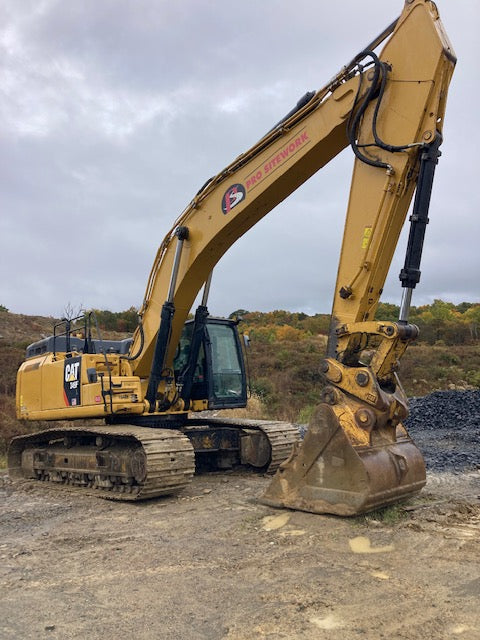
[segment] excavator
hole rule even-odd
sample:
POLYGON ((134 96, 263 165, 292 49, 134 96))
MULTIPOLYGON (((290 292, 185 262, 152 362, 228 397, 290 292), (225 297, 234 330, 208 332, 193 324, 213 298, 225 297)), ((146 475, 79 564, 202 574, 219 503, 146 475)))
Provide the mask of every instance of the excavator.
POLYGON ((53 428, 13 439, 8 451, 9 476, 72 486, 110 499, 137 500, 178 493, 191 481, 196 465, 212 464, 219 470, 239 464, 275 474, 259 501, 270 506, 346 516, 364 513, 412 496, 426 484, 424 459, 402 424, 408 414, 408 401, 397 374, 401 357, 419 331, 408 319, 413 291, 420 279, 420 264, 435 169, 439 158, 447 93, 456 58, 432 0, 406 0, 402 14, 319 90, 304 94, 295 107, 252 147, 202 186, 166 235, 155 257, 133 338, 119 341, 102 339, 93 312, 57 323, 53 335, 29 346, 17 377, 17 416, 21 421, 58 420, 53 428), (354 166, 325 359, 319 364, 325 380, 315 411, 302 440, 296 424, 262 420, 237 419, 206 411, 236 408, 247 405, 247 380, 242 345, 235 320, 210 317, 207 306, 213 268, 234 242, 348 145, 354 154, 354 166), (376 311, 390 264, 412 200, 408 244, 400 279, 403 289, 398 322, 375 320, 376 311), (202 299, 192 318, 188 318, 199 293, 202 299))

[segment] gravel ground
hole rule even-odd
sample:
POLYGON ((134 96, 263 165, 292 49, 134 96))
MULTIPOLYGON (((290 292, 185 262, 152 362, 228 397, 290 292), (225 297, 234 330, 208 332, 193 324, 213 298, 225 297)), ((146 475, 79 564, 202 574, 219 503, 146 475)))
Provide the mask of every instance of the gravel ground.
POLYGON ((181 495, 137 504, 115 503, 26 481, 13 483, 0 474, 0 639, 5 640, 106 640, 283 640, 480 640, 480 470, 478 444, 480 413, 480 392, 454 391, 413 399, 408 427, 427 459, 428 481, 424 491, 399 508, 351 519, 272 509, 257 501, 271 479, 241 471, 197 475, 181 495))

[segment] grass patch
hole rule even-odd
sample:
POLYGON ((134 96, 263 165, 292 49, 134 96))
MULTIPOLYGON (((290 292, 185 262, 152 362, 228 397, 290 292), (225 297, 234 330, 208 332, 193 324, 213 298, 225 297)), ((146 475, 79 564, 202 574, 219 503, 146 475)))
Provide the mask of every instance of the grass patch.
POLYGON ((395 504, 386 507, 377 509, 368 513, 358 517, 358 522, 362 524, 368 524, 369 521, 374 521, 388 526, 392 526, 408 519, 409 515, 402 504, 395 504))

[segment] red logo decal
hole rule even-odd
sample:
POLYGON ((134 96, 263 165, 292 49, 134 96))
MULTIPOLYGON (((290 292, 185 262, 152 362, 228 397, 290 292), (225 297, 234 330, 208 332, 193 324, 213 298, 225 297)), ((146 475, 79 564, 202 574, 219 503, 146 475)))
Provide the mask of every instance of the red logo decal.
POLYGON ((222 199, 222 210, 224 214, 228 214, 232 209, 245 199, 246 193, 244 186, 241 184, 234 184, 228 188, 224 195, 222 199))

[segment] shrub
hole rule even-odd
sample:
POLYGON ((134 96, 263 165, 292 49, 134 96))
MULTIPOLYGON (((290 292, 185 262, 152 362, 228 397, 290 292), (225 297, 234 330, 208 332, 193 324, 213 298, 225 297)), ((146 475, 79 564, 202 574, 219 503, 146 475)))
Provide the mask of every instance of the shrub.
POLYGON ((470 370, 466 372, 465 377, 467 383, 473 386, 478 387, 480 388, 480 371, 476 370, 470 370))

